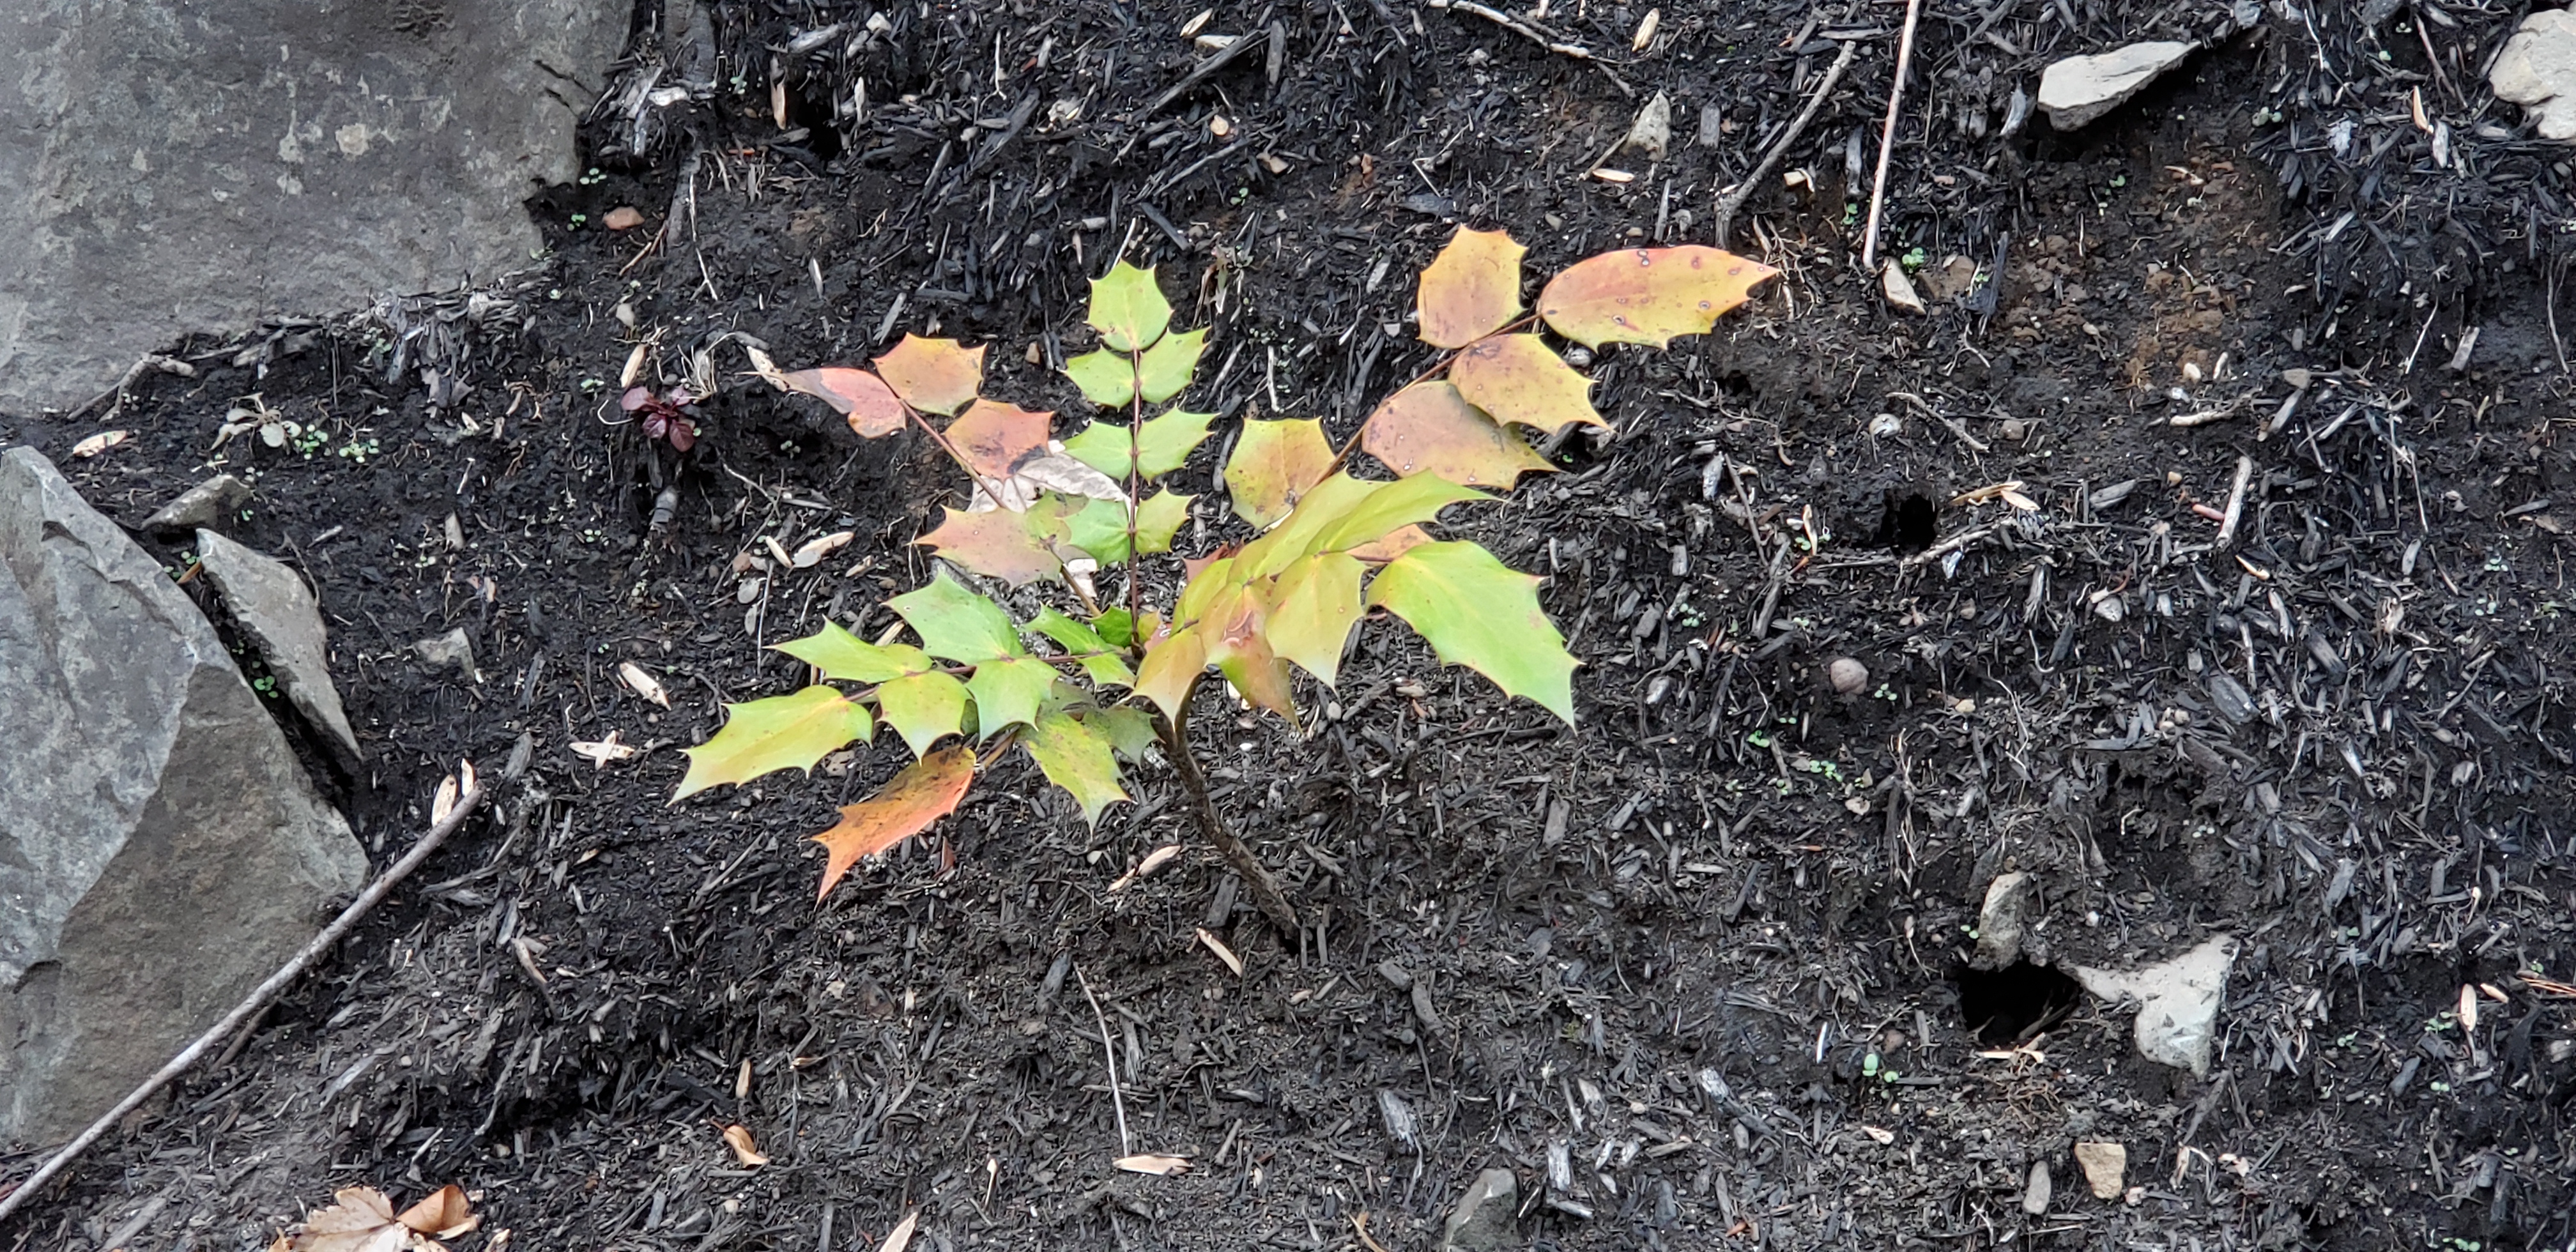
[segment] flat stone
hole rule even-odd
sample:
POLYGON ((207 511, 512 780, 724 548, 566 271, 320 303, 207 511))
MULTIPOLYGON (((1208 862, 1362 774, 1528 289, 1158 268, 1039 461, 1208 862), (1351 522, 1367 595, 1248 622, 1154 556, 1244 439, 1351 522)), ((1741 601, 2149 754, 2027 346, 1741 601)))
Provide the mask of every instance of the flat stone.
POLYGON ((1891 307, 1909 314, 1922 315, 1928 312, 1928 307, 1908 277, 1901 263, 1895 260, 1888 260, 1882 270, 1882 295, 1891 307))
POLYGON ((2558 7, 2530 13, 2508 41, 2490 72, 2490 86, 2497 97, 2523 105, 2544 138, 2563 141, 2576 140, 2576 12, 2558 7))
POLYGON ((1490 1252, 1515 1246, 1518 1240, 1515 1222, 1518 1206, 1517 1179, 1509 1169, 1493 1168, 1482 1171, 1457 1202, 1444 1227, 1441 1252, 1490 1252))
POLYGON ((2152 80, 2179 64, 2197 49, 2195 44, 2169 41, 2151 41, 2131 44, 2107 53, 2067 58, 2050 64, 2044 71, 2036 103, 2058 131, 2072 131, 2094 121, 2142 91, 2152 80))
POLYGON ((2135 1001, 2140 1005, 2134 1028, 2135 1046, 2146 1059, 2206 1077, 2217 1014, 2238 940, 2222 934, 2164 962, 2131 972, 2116 972, 2077 966, 2074 975, 2090 994, 2111 1002, 2135 1001))
POLYGON ((2106 1141, 2084 1141, 2075 1144, 2073 1151, 2091 1192, 2096 1199, 2110 1200, 2120 1198, 2125 1188, 2126 1149, 2123 1143, 2106 1141))
POLYGON ((326 632, 316 597, 295 572, 282 563, 209 530, 197 532, 197 554, 204 571, 243 630, 258 649, 284 695, 308 723, 325 731, 351 762, 365 759, 329 674, 326 632))
POLYGON ((2040 906, 2039 882, 2028 873, 2012 872, 1999 875, 1989 884, 1980 912, 1976 948, 1969 961, 1972 968, 1993 972, 2011 965, 2022 956, 2025 935, 2040 906))
POLYGON ((190 488, 145 520, 143 529, 155 533, 172 533, 222 527, 251 497, 251 488, 236 476, 227 473, 216 475, 190 488))
POLYGON ((72 407, 102 393, 142 356, 189 332, 249 332, 266 316, 341 313, 390 294, 449 287, 524 267, 542 241, 522 204, 543 185, 569 182, 580 173, 575 133, 629 27, 627 0, 446 0, 409 4, 194 3, 190 0, 17 0, 0 17, 0 157, 0 317, 0 411, 72 407))
POLYGON ((0 706, 11 710, 12 740, 0 757, 0 1142, 66 1139, 127 1094, 316 934, 331 901, 360 887, 367 863, 343 819, 318 797, 279 730, 212 627, 151 557, 82 500, 44 457, 24 447, 0 453, 0 706))

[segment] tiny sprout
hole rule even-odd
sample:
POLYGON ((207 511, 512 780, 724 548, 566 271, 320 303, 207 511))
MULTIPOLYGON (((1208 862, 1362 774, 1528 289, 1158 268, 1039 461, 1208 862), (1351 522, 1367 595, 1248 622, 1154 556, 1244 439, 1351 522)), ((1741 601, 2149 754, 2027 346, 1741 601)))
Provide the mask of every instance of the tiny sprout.
POLYGON ((1907 251, 1901 258, 1901 263, 1906 271, 1910 273, 1921 270, 1928 261, 1926 249, 1918 245, 1907 251))

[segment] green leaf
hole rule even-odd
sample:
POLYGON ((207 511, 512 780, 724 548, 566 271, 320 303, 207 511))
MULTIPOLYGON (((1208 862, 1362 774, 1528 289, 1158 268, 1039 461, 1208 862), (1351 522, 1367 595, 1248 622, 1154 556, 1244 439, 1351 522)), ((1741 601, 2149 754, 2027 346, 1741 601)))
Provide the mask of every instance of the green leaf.
POLYGON ((1065 712, 1049 710, 1041 714, 1023 741, 1047 778, 1070 793, 1082 809, 1087 822, 1096 826, 1100 814, 1111 803, 1129 798, 1119 784, 1118 769, 1109 736, 1065 712))
POLYGON ((965 684, 976 703, 978 737, 986 739, 1009 724, 1035 721, 1040 703, 1059 678, 1052 663, 1033 657, 1020 657, 982 662, 965 684))
POLYGON ((1104 348, 1066 361, 1065 371, 1088 399, 1100 406, 1111 408, 1127 408, 1136 397, 1136 372, 1127 357, 1104 348))
POLYGON ((1135 621, 1129 611, 1123 608, 1111 608, 1103 611, 1094 618, 1091 625, 1100 635, 1115 647, 1124 648, 1133 646, 1136 641, 1135 621))
POLYGON ((1493 499, 1486 493, 1430 475, 1419 475, 1386 484, 1344 515, 1320 536, 1314 551, 1345 551, 1378 539, 1403 526, 1436 520, 1440 511, 1452 504, 1493 499))
MULTIPOLYGON (((1181 468, 1192 453, 1207 437, 1215 415, 1174 409, 1146 421, 1133 435, 1142 477, 1150 481, 1181 468)), ((1130 431, 1126 426, 1097 421, 1065 442, 1064 452, 1123 483, 1129 472, 1130 431)))
MULTIPOLYGON (((1127 561, 1127 519, 1123 501, 1093 500, 1070 517, 1070 541, 1106 565, 1127 561)), ((1194 498, 1165 490, 1146 500, 1136 517, 1136 541, 1143 552, 1149 555, 1169 551, 1176 531, 1188 518, 1188 503, 1194 498)))
POLYGON ((827 679, 872 684, 932 669, 931 659, 918 648, 902 644, 880 645, 864 642, 837 624, 828 623, 816 634, 774 645, 775 649, 803 661, 821 671, 827 679))
POLYGON ((1269 594, 1270 611, 1265 627, 1272 650, 1282 659, 1293 662, 1329 686, 1335 682, 1339 662, 1349 638, 1362 613, 1361 584, 1365 566, 1358 559, 1342 553, 1328 552, 1302 559, 1280 574, 1269 594))
POLYGON ((1138 382, 1146 402, 1160 404, 1179 394, 1189 386, 1195 368, 1204 350, 1209 331, 1203 328, 1198 330, 1168 335, 1143 352, 1138 359, 1138 382))
POLYGON ((829 686, 815 685, 789 695, 728 705, 728 723, 704 744, 684 750, 692 763, 673 797, 673 802, 721 783, 742 784, 776 770, 792 768, 809 770, 817 760, 853 741, 871 737, 874 725, 866 709, 829 686))
POLYGON ((1075 656, 1086 676, 1096 684, 1132 687, 1136 677, 1123 658, 1114 654, 1114 646, 1095 629, 1050 607, 1044 607, 1029 621, 1027 628, 1053 641, 1075 656))
POLYGON ((1257 527, 1265 527, 1287 515, 1298 499, 1324 478, 1335 456, 1323 434, 1320 419, 1245 420, 1223 475, 1237 515, 1257 527))
POLYGON ((886 602, 922 637, 924 650, 932 656, 968 664, 1026 654, 1008 617, 998 605, 967 587, 942 567, 929 584, 886 602))
POLYGON ((1108 738, 1119 757, 1132 762, 1142 761, 1147 751, 1156 745, 1156 735, 1151 716, 1143 709, 1122 705, 1083 713, 1082 719, 1087 726, 1098 731, 1108 738))
POLYGON ((1385 566, 1369 587, 1368 604, 1386 608, 1403 618, 1432 645, 1442 662, 1469 666, 1496 682, 1508 694, 1530 698, 1572 724, 1570 676, 1577 663, 1564 648, 1563 637, 1546 617, 1534 593, 1541 579, 1506 568, 1484 548, 1468 542, 1435 542, 1416 546, 1385 566))
POLYGON ((1247 579, 1275 576, 1296 560, 1317 552, 1323 534, 1362 508, 1367 501, 1390 483, 1355 479, 1338 472, 1309 489, 1284 519, 1239 551, 1236 560, 1247 579))
POLYGON ((1136 541, 1140 552, 1149 555, 1170 551, 1177 529, 1189 518, 1189 504, 1194 497, 1165 490, 1145 500, 1138 510, 1136 541))
POLYGON ((961 732, 967 700, 967 688, 947 673, 932 671, 893 680, 879 686, 876 693, 882 720, 897 731, 918 758, 932 745, 943 737, 961 732))
POLYGON ((1098 331, 1105 346, 1123 352, 1138 352, 1160 339, 1168 327, 1172 308, 1159 290, 1153 268, 1140 269, 1122 261, 1115 264, 1106 276, 1091 280, 1092 295, 1086 321, 1098 331))

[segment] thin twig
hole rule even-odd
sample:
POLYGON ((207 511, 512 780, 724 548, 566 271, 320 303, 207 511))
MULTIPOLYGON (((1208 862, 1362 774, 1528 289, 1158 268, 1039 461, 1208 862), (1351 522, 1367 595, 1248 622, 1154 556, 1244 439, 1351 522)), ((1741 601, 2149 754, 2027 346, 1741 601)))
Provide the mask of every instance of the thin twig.
POLYGON ((1883 125, 1882 140, 1874 178, 1862 256, 1863 271, 1874 271, 1883 209, 1883 196, 1891 161, 1895 130, 1900 113, 1921 7, 1921 0, 1908 0, 1886 117, 1883 125))
POLYGON ((225 1041, 330 950, 461 825, 485 797, 484 787, 469 787, 446 818, 430 828, 401 859, 388 868, 318 934, 233 1009, 32 1173, 24 1182, 0 1198, 0 1222, 10 1216, 115 1125, 193 1065, 207 1050, 225 1041))
POLYGON ((1844 41, 1841 50, 1800 113, 1775 140, 1766 154, 1751 173, 1720 199, 1717 207, 1715 246, 1722 248, 1727 246, 1734 216, 1748 197, 1767 177, 1814 117, 1856 55, 1858 41, 1844 41))
POLYGON ((1430 8, 1470 13, 1524 36, 1549 51, 1593 64, 1629 99, 1635 100, 1635 89, 1584 46, 1555 39, 1529 24, 1474 0, 1423 0, 1430 8))
POLYGON ((2229 497, 2213 547, 2223 549, 2232 543, 2241 520, 2245 496, 2253 468, 2251 457, 2241 456, 2235 468, 2229 497))
POLYGON ((1117 1055, 1101 1006, 1086 978, 1076 966, 1075 975, 1094 1013, 1103 1044, 1109 1084, 1120 1138, 1122 1157, 1133 1154, 1131 1138, 1123 1106, 1123 1098, 1117 1076, 1117 1055))

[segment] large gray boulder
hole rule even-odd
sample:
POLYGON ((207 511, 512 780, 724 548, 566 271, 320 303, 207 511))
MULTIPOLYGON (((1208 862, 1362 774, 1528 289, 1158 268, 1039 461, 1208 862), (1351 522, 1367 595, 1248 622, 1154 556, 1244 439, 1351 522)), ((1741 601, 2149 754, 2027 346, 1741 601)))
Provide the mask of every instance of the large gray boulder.
POLYGON ((388 293, 436 289, 526 266, 541 241, 522 205, 539 186, 579 176, 575 129, 624 38, 630 0, 15 0, 0 12, 0 282, 0 412, 78 405, 100 394, 141 357, 184 333, 246 331, 267 315, 340 313, 388 293))
POLYGON ((84 502, 44 457, 21 447, 0 454, 0 708, 10 712, 9 746, 0 753, 0 1142, 62 1140, 105 1111, 276 968, 320 928, 332 899, 360 887, 367 863, 341 816, 324 804, 214 630, 158 564, 84 502))

